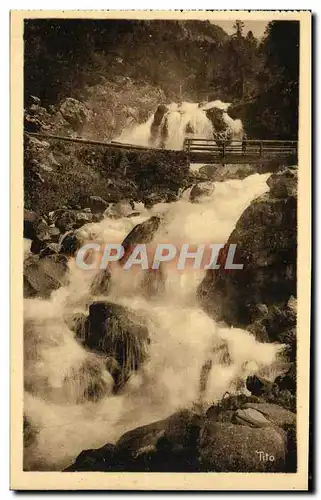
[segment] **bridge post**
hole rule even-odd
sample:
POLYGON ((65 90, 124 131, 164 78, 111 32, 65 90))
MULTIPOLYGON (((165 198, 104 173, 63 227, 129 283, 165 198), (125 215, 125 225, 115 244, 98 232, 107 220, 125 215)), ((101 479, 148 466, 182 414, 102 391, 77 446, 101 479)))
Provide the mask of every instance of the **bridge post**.
POLYGON ((223 141, 222 155, 224 159, 225 156, 225 141, 223 141))
POLYGON ((262 157, 263 153, 263 143, 261 140, 260 145, 260 157, 262 157))

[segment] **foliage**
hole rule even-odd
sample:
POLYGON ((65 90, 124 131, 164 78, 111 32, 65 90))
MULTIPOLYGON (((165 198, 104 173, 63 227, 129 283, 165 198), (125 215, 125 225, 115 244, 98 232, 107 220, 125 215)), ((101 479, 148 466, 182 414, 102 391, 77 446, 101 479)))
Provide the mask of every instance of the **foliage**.
POLYGON ((90 195, 100 196, 110 202, 116 202, 125 198, 129 198, 135 201, 142 201, 152 193, 157 193, 166 200, 177 193, 180 187, 185 186, 188 175, 188 168, 184 152, 127 151, 109 148, 76 145, 67 143, 52 143, 50 151, 53 156, 59 160, 59 165, 50 171, 43 169, 41 159, 36 165, 34 161, 35 155, 31 142, 25 142, 24 181, 25 208, 33 210, 41 214, 46 214, 50 211, 66 205, 84 204, 90 195))
POLYGON ((275 21, 268 24, 264 38, 259 48, 265 59, 264 67, 257 77, 259 87, 258 98, 247 107, 243 119, 252 136, 263 138, 274 138, 296 140, 298 135, 299 76, 299 21, 275 21))

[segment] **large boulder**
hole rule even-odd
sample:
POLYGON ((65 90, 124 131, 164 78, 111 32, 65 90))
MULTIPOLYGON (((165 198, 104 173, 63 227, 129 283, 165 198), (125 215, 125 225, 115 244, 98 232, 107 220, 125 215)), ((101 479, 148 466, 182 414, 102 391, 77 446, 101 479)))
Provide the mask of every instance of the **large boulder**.
MULTIPOLYGON (((296 296, 296 265, 297 221, 296 217, 297 199, 291 187, 291 196, 275 197, 273 191, 254 200, 242 215, 230 237, 227 244, 233 243, 237 245, 236 258, 237 262, 243 264, 243 269, 229 270, 221 269, 208 271, 199 289, 199 296, 203 305, 207 311, 218 319, 223 319, 229 324, 245 327, 251 323, 251 312, 256 304, 264 304, 268 307, 276 305, 283 307, 288 301, 291 296, 296 296)), ((272 174, 270 182, 274 185, 283 184, 290 178, 290 182, 293 188, 293 178, 297 172, 291 171, 290 177, 286 168, 282 173, 272 174)))
POLYGON ((102 198, 98 196, 90 196, 88 202, 88 206, 91 210, 92 213, 103 213, 108 207, 108 202, 106 201, 102 198))
POLYGON ((151 218, 147 220, 142 223, 135 226, 125 238, 122 243, 125 253, 134 247, 135 245, 145 243, 150 243, 154 237, 154 236, 160 225, 161 221, 160 217, 156 216, 152 216, 151 218))
POLYGON ((257 172, 258 170, 258 166, 254 164, 236 164, 218 165, 212 164, 214 165, 205 165, 198 170, 199 174, 203 175, 207 178, 213 182, 222 182, 231 179, 239 179, 241 180, 257 172))
POLYGON ((24 298, 31 298, 37 297, 41 298, 48 299, 53 291, 68 283, 68 259, 63 255, 52 255, 42 258, 32 255, 24 261, 24 298))
POLYGON ((116 361, 109 366, 109 368, 115 382, 114 390, 117 391, 123 387, 133 372, 137 371, 148 357, 148 346, 150 342, 148 330, 141 318, 130 309, 114 303, 105 301, 98 301, 92 303, 89 308, 84 345, 94 351, 103 353, 106 358, 116 361))
POLYGON ((214 184, 211 182, 200 182, 192 187, 190 194, 190 201, 193 202, 199 201, 199 199, 206 196, 207 197, 212 195, 214 191, 214 184))
POLYGON ((183 410, 177 412, 165 419, 128 431, 117 441, 116 445, 107 444, 98 450, 83 450, 74 463, 64 471, 111 471, 172 472, 194 472, 198 471, 197 454, 197 441, 202 421, 198 415, 188 410, 183 410))
POLYGON ((76 231, 68 231, 63 237, 60 243, 60 253, 69 256, 75 256, 77 252, 81 247, 83 242, 80 233, 76 231))

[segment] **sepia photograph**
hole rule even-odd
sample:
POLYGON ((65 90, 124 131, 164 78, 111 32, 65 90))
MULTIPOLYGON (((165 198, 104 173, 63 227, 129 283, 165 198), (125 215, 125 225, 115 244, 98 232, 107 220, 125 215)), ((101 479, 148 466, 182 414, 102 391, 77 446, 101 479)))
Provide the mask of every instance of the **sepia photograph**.
POLYGON ((14 241, 12 276, 12 347, 11 480, 13 489, 267 489, 308 489, 309 428, 310 252, 311 226, 309 204, 311 186, 310 139, 310 11, 263 12, 167 11, 44 11, 11 11, 12 173, 12 201, 11 224, 14 241))

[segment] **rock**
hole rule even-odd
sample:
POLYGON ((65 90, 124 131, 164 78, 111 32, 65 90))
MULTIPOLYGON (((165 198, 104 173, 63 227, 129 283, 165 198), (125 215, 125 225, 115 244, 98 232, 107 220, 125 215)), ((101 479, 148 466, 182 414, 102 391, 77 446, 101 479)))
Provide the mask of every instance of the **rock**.
POLYGON ((237 164, 219 165, 213 165, 205 165, 199 169, 198 173, 205 176, 213 182, 222 182, 231 179, 238 179, 242 180, 249 176, 257 172, 257 165, 250 165, 246 164, 242 165, 237 164))
POLYGON ((214 176, 219 177, 219 180, 221 180, 221 177, 219 173, 220 171, 221 165, 218 165, 213 164, 209 165, 205 165, 200 168, 197 173, 198 174, 203 175, 207 178, 211 180, 214 179, 214 176))
POLYGON ((63 285, 67 284, 68 278, 68 266, 67 259, 61 255, 51 255, 39 259, 39 256, 30 256, 24 263, 24 297, 28 298, 33 297, 49 298, 52 292, 63 285))
POLYGON ((74 229, 76 222, 76 212, 71 210, 66 209, 68 210, 56 211, 54 218, 55 220, 55 226, 62 232, 60 233, 64 233, 73 229, 74 229))
POLYGON ((246 380, 246 386, 249 391, 254 395, 257 396, 261 396, 265 394, 269 394, 270 393, 272 389, 273 383, 268 380, 263 378, 256 375, 252 375, 254 376, 248 376, 246 380))
POLYGON ((106 269, 100 270, 98 272, 94 278, 90 287, 90 293, 93 295, 108 295, 111 285, 111 275, 110 271, 107 267, 106 269))
POLYGON ((134 371, 137 371, 142 364, 147 358, 148 354, 149 336, 148 331, 141 319, 134 312, 127 308, 110 302, 104 302, 100 301, 91 303, 89 308, 88 325, 88 338, 85 344, 92 350, 104 353, 108 357, 115 358, 121 370, 117 374, 113 374, 115 382, 115 391, 121 389, 134 371))
POLYGON ((270 188, 270 194, 276 198, 283 198, 292 197, 297 198, 297 190, 298 178, 297 169, 287 168, 279 172, 272 174, 267 183, 270 188))
POLYGON ((168 111, 168 107, 164 104, 160 104, 157 108, 156 112, 155 112, 153 121, 151 125, 151 129, 150 144, 154 146, 158 138, 160 126, 162 122, 164 117, 168 111))
POLYGON ((107 471, 111 470, 113 463, 115 452, 115 445, 109 443, 98 449, 83 450, 78 456, 73 464, 65 469, 64 472, 69 472, 100 471, 107 471))
POLYGON ((97 450, 83 450, 73 464, 65 470, 69 472, 76 471, 96 471, 159 472, 196 472, 198 466, 196 454, 196 445, 202 419, 195 414, 187 410, 182 410, 163 420, 137 428, 126 433, 117 441, 116 446, 108 444, 97 450))
POLYGON ((35 212, 28 210, 24 209, 24 228, 23 237, 29 239, 33 240, 36 236, 36 228, 39 221, 39 217, 35 212))
POLYGON ((48 230, 48 232, 51 242, 56 243, 58 243, 60 238, 60 233, 61 235, 59 228, 55 227, 49 227, 48 230))
POLYGON ((118 219, 116 218, 128 217, 133 211, 134 206, 133 205, 129 200, 122 200, 118 202, 113 204, 105 210, 104 215, 106 217, 113 218, 118 219))
POLYGON ((273 425, 278 426, 282 428, 289 426, 295 425, 296 421, 296 415, 292 412, 276 404, 266 403, 248 403, 244 406, 247 408, 250 408, 258 411, 266 417, 273 425))
POLYGON ((73 98, 66 98, 64 102, 60 106, 60 112, 66 121, 77 131, 81 130, 90 117, 90 113, 87 107, 81 102, 73 98))
POLYGON ((197 468, 196 445, 202 422, 201 417, 188 410, 182 410, 163 420, 135 429, 124 434, 116 444, 116 454, 129 462, 134 460, 141 464, 143 471, 148 463, 148 470, 153 471, 182 472, 192 470, 195 472, 197 468))
POLYGON ((283 391, 284 390, 288 390, 295 395, 296 391, 297 378, 296 375, 296 366, 294 362, 291 367, 286 374, 278 376, 273 383, 277 386, 279 390, 283 391))
POLYGON ((78 313, 74 314, 69 317, 65 318, 65 321, 69 329, 73 331, 75 334, 76 338, 80 343, 84 344, 87 342, 88 338, 88 321, 87 316, 83 313, 78 313))
POLYGON ((36 236, 33 240, 30 247, 30 251, 34 254, 40 254, 43 249, 47 248, 47 247, 50 242, 50 240, 49 236, 48 236, 43 239, 41 239, 36 236))
POLYGON ((214 472, 282 472, 285 466, 286 450, 286 435, 279 431, 272 427, 262 428, 253 428, 242 425, 236 425, 227 423, 207 422, 201 430, 199 446, 199 459, 203 470, 214 472), (264 456, 259 455, 259 451, 264 452, 264 456), (264 459, 267 457, 274 457, 271 459, 264 459))
POLYGON ((201 182, 195 185, 194 185, 190 193, 190 201, 193 202, 197 201, 202 197, 206 196, 210 196, 213 194, 214 190, 214 184, 210 182, 201 182))
POLYGON ((80 212, 76 213, 76 218, 74 226, 75 228, 79 228, 86 224, 94 222, 93 219, 93 214, 91 214, 83 212, 80 212))
POLYGON ((92 221, 93 223, 97 223, 101 222, 104 218, 104 215, 101 213, 95 213, 97 214, 92 214, 92 221))
MULTIPOLYGON (((275 198, 270 192, 254 200, 248 208, 244 211, 227 243, 237 244, 237 261, 244 264, 243 270, 231 270, 227 272, 222 268, 213 271, 209 270, 199 288, 199 297, 206 311, 218 320, 223 320, 229 324, 245 328, 252 323, 251 311, 258 304, 265 304, 268 308, 275 307, 283 308, 291 296, 296 296, 296 268, 297 220, 296 216, 297 202, 295 197, 275 198)), ((264 321, 269 337, 273 341, 268 323, 265 319, 264 321)), ((289 312, 285 314, 294 318, 295 315, 289 312)))
POLYGON ((149 194, 144 196, 143 203, 144 201, 144 206, 148 209, 152 208, 154 205, 165 202, 165 195, 160 193, 151 193, 149 194))
POLYGON ((39 258, 41 259, 48 256, 57 254, 59 252, 60 246, 58 243, 50 243, 44 247, 40 252, 39 254, 39 258))
POLYGON ((82 246, 82 242, 80 236, 77 232, 73 231, 70 231, 65 234, 62 239, 60 245, 60 253, 69 256, 74 256, 81 247, 82 246))
POLYGON ((245 409, 240 409, 235 412, 234 417, 235 423, 242 425, 246 425, 250 427, 257 427, 255 428, 264 427, 271 427, 271 422, 260 412, 252 408, 247 408, 245 409))
POLYGON ((159 227, 161 221, 160 217, 152 216, 151 218, 142 223, 135 226, 126 237, 123 241, 122 245, 125 251, 125 254, 122 260, 126 257, 126 253, 132 249, 136 245, 142 243, 150 243, 159 227))
POLYGON ((23 434, 24 448, 26 449, 34 444, 37 438, 37 435, 39 431, 35 426, 35 425, 31 423, 30 419, 26 416, 24 414, 23 419, 23 434))
POLYGON ((102 198, 98 196, 90 196, 88 203, 88 207, 90 208, 92 213, 103 213, 108 207, 109 206, 107 202, 102 198))

